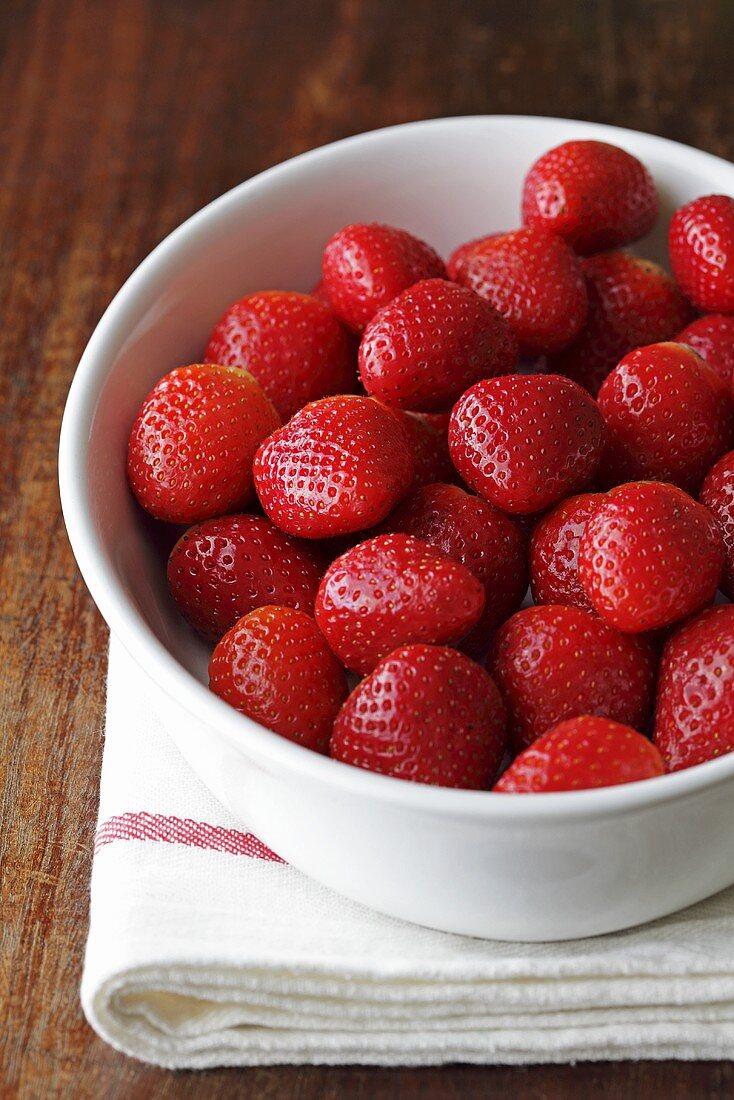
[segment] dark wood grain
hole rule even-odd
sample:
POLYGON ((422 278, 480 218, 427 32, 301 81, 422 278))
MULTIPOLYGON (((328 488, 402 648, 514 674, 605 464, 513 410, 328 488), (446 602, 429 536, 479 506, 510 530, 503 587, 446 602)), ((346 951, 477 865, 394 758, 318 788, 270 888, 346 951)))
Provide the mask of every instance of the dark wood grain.
POLYGON ((380 0, 6 0, 0 6, 0 439, 3 485, 0 519, 0 620, 4 642, 0 770, 2 805, 1 1095, 29 1098, 56 1096, 121 1098, 252 1097, 256 1098, 441 1097, 725 1097, 734 1092, 734 1070, 729 1063, 592 1065, 519 1069, 454 1067, 437 1070, 288 1068, 172 1075, 129 1061, 99 1042, 83 1021, 78 1000, 101 742, 106 632, 75 570, 60 518, 55 471, 56 440, 64 398, 79 355, 99 315, 119 285, 158 240, 203 203, 255 172, 300 151, 361 130, 428 116, 483 112, 558 114, 616 123, 675 137, 725 156, 734 154, 734 91, 730 71, 734 40, 734 6, 728 0, 611 2, 431 2, 380 0))

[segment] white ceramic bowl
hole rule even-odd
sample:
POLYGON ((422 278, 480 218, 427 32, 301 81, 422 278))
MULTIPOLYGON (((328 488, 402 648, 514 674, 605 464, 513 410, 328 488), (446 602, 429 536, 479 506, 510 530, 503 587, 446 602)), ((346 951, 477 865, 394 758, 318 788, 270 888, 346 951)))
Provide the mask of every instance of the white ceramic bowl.
POLYGON ((310 752, 249 721, 208 692, 206 685, 207 648, 185 627, 168 596, 163 561, 126 485, 124 462, 128 432, 141 399, 165 372, 199 358, 207 333, 226 305, 246 293, 270 287, 307 289, 317 280, 322 246, 333 231, 351 221, 382 220, 411 230, 445 253, 473 236, 518 225, 521 180, 535 157, 570 138, 597 138, 617 143, 640 157, 653 172, 661 193, 663 214, 659 228, 639 249, 651 258, 663 258, 665 225, 673 207, 704 192, 734 193, 734 167, 707 154, 648 135, 588 123, 532 117, 472 117, 421 122, 361 135, 297 157, 237 187, 188 220, 153 251, 118 293, 91 338, 70 390, 61 437, 59 466, 63 509, 71 542, 85 581, 110 628, 170 699, 176 742, 195 770, 237 818, 289 862, 337 891, 383 912, 440 929, 490 938, 540 940, 576 938, 616 930, 672 912, 734 883, 734 754, 658 780, 586 792, 524 796, 438 789, 371 774, 310 752))

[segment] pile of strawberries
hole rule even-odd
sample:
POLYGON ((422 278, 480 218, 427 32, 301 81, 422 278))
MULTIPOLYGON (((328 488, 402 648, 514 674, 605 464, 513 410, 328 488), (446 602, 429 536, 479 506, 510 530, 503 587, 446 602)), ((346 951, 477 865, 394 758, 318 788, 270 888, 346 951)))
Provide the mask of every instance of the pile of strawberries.
POLYGON ((210 665, 210 689, 244 714, 293 741, 352 765, 416 782, 508 792, 551 791, 625 783, 700 763, 734 749, 734 605, 713 598, 734 595, 734 198, 714 195, 697 199, 674 213, 669 229, 670 274, 620 248, 649 233, 659 215, 655 184, 643 164, 622 149, 594 141, 572 141, 548 152, 532 166, 523 185, 522 228, 461 244, 445 264, 432 248, 402 229, 376 224, 350 224, 327 241, 322 280, 310 295, 281 290, 251 294, 227 308, 208 340, 202 363, 172 370, 145 399, 130 435, 127 474, 138 502, 156 519, 188 526, 169 555, 168 580, 173 598, 189 624, 215 645, 210 665), (529 582, 534 603, 521 610, 529 582))

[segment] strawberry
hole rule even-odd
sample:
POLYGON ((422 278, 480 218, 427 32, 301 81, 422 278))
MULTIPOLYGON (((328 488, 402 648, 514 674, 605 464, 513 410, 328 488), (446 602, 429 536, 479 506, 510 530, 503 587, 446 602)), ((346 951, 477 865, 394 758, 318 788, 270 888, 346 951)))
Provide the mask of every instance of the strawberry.
POLYGON ((606 485, 645 479, 671 482, 690 492, 696 492, 713 462, 734 444, 734 409, 728 385, 690 348, 677 343, 658 343, 639 348, 626 355, 606 378, 599 392, 598 404, 607 425, 608 442, 600 470, 600 477, 606 485))
POLYGON ((348 334, 329 307, 312 296, 288 291, 267 291, 248 295, 231 305, 216 324, 204 353, 205 361, 246 369, 256 378, 284 421, 308 402, 332 394, 355 392, 356 374, 352 348, 348 334))
POLYGON ((315 298, 324 304, 331 308, 331 302, 324 284, 323 279, 320 279, 312 288, 309 292, 310 296, 315 298))
POLYGON ((734 198, 724 195, 711 195, 698 198, 678 209, 671 219, 668 238, 670 262, 674 276, 684 292, 698 308, 705 312, 734 313, 734 198))
POLYGON ((669 275, 658 265, 620 251, 612 251, 582 260, 589 304, 586 321, 577 338, 564 351, 550 357, 548 365, 550 369, 574 379, 595 396, 605 377, 624 355, 639 346, 672 339, 692 318, 692 310, 669 275))
POLYGON ((174 369, 157 384, 141 406, 129 438, 127 460, 128 480, 138 501, 154 518, 180 524, 188 524, 245 507, 254 499, 252 461, 260 442, 280 425, 278 414, 258 383, 249 373, 225 366, 198 364, 174 369))
POLYGON ((579 544, 589 519, 594 513, 600 501, 604 499, 603 494, 587 493, 566 499, 539 520, 532 533, 530 544, 530 581, 533 598, 536 604, 555 604, 575 606, 588 611, 594 610, 581 584, 578 571, 579 544))
POLYGON ((415 644, 396 649, 377 664, 373 672, 356 686, 337 716, 330 744, 330 755, 337 760, 401 779, 453 788, 486 789, 496 774, 505 749, 505 709, 496 686, 486 671, 453 648, 415 644))
POLYGON ((446 278, 444 262, 429 245, 402 229, 376 223, 347 225, 332 236, 325 248, 322 262, 323 286, 335 312, 350 327, 360 332, 378 310, 407 288, 422 279, 446 278))
POLYGON ((600 717, 584 715, 561 722, 549 730, 516 758, 494 787, 494 791, 504 793, 537 793, 598 788, 650 779, 663 774, 663 763, 659 752, 647 738, 626 725, 600 717))
POLYGON ((449 414, 424 414, 392 409, 393 413, 398 416, 409 435, 415 464, 415 469, 412 488, 436 482, 449 482, 456 478, 456 473, 449 454, 447 433, 449 414))
POLYGON ((333 562, 324 575, 317 594, 315 615, 319 626, 334 652, 351 671, 361 674, 369 673, 380 660, 398 646, 418 642, 443 644, 458 642, 479 621, 484 605, 484 591, 480 582, 462 565, 422 540, 401 534, 375 536, 349 550, 333 562))
POLYGON ((292 607, 264 606, 254 610, 239 620, 224 636, 215 649, 209 665, 209 687, 215 694, 253 720, 289 739, 321 753, 327 752, 334 720, 349 691, 343 670, 330 650, 311 616, 292 607))
POLYGON ((309 544, 301 543, 280 531, 265 517, 241 514, 207 520, 188 529, 174 546, 168 561, 168 582, 171 593, 181 613, 191 626, 205 637, 216 641, 244 615, 260 606, 276 604, 312 613, 316 592, 324 569, 309 544))
POLYGON ((516 751, 523 749, 560 721, 582 715, 598 715, 640 729, 644 728, 653 700, 655 665, 654 651, 647 640, 622 634, 593 615, 576 607, 545 605, 526 608, 516 613, 497 631, 486 666, 497 683, 508 709, 510 736, 516 751))
POLYGON ((724 565, 724 548, 721 534, 712 514, 680 489, 667 483, 643 481, 625 484, 610 491, 588 522, 579 550, 579 573, 583 587, 595 608, 605 621, 622 631, 633 633, 654 630, 682 619, 712 602, 724 565))
POLYGON ((453 409, 449 429, 449 446, 454 465, 465 482, 500 509, 512 513, 533 513, 549 507, 571 493, 580 489, 591 479, 600 460, 604 438, 604 424, 596 404, 585 391, 568 379, 552 375, 510 375, 505 377, 480 381, 464 394, 453 409))
POLYGON ((593 140, 573 140, 551 149, 534 163, 524 181, 522 200, 522 218, 525 225, 542 226, 559 234, 580 254, 586 255, 635 241, 649 233, 657 220, 659 204, 653 179, 643 164, 635 157, 617 146, 593 140))
POLYGON ((720 458, 707 475, 700 490, 699 500, 713 514, 721 530, 725 549, 725 565, 719 587, 729 599, 734 599, 734 450, 720 458))
POLYGON ((705 762, 734 749, 734 605, 723 605, 708 610, 684 624, 667 642, 662 655, 655 717, 654 740, 664 759, 667 771, 675 771, 705 762))
POLYGON ((290 534, 310 538, 331 537, 365 529, 381 521, 410 487, 414 472, 414 462, 406 429, 388 409, 369 398, 357 396, 340 396, 326 398, 308 405, 263 443, 255 457, 254 474, 257 492, 265 512, 283 530, 290 534))
POLYGON ((540 227, 530 227, 503 234, 495 234, 460 247, 448 261, 448 271, 456 281, 486 299, 506 320, 518 341, 521 355, 532 356, 558 351, 577 336, 585 319, 588 303, 586 287, 580 263, 572 249, 558 235, 540 227))
POLYGON ((391 532, 399 532, 425 540, 468 568, 483 584, 485 592, 485 608, 480 620, 462 644, 470 653, 481 649, 494 631, 522 602, 527 586, 526 539, 516 523, 482 498, 471 495, 455 485, 433 483, 414 491, 388 518, 385 525, 391 532))
POLYGON ((516 343, 505 322, 494 308, 472 291, 441 279, 426 279, 416 283, 401 293, 379 311, 366 326, 359 349, 359 369, 362 382, 367 392, 390 406, 427 412, 439 412, 449 409, 462 392, 476 381, 512 370, 517 366, 518 356, 516 343))
POLYGON ((731 387, 734 374, 734 316, 722 314, 709 314, 695 320, 680 332, 676 338, 676 342, 688 345, 716 372, 727 385, 731 387))

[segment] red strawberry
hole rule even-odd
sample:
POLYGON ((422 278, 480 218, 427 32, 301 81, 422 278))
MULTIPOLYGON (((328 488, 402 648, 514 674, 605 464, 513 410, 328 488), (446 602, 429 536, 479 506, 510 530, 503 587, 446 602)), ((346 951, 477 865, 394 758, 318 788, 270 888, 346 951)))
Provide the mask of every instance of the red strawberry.
POLYGON ((722 314, 709 314, 695 320, 680 332, 676 338, 676 342, 688 345, 716 372, 727 385, 731 386, 734 373, 734 316, 722 314))
POLYGON ((284 531, 307 538, 319 538, 346 534, 370 527, 383 519, 410 487, 414 472, 414 462, 406 429, 389 410, 369 398, 357 396, 328 397, 308 405, 263 443, 255 458, 254 473, 257 492, 266 514, 284 531))
POLYGON ((249 295, 229 307, 215 326, 204 354, 205 361, 246 369, 257 379, 285 421, 309 401, 333 394, 355 392, 356 374, 352 347, 348 334, 329 307, 310 295, 284 291, 267 291, 249 295))
POLYGON ((587 319, 578 337, 562 352, 550 358, 549 368, 573 379, 595 395, 606 376, 621 358, 636 347, 674 338, 679 331, 692 318, 692 310, 669 275, 658 265, 623 252, 609 252, 582 260, 589 304, 587 319))
POLYGON ((730 599, 734 598, 734 451, 730 451, 717 462, 706 476, 699 495, 700 502, 709 509, 717 521, 722 533, 725 549, 725 567, 720 583, 721 591, 730 599))
POLYGON ((682 626, 666 643, 661 660, 655 723, 654 740, 664 759, 668 771, 675 771, 705 762, 734 749, 734 605, 724 605, 705 611, 682 626))
POLYGON ((734 311, 734 198, 724 195, 711 195, 698 198, 678 209, 671 219, 668 238, 670 262, 673 273, 683 291, 701 311, 729 313, 734 311))
POLYGON ((536 604, 555 604, 575 606, 588 611, 594 610, 581 584, 578 571, 579 544, 589 519, 594 514, 599 503, 604 499, 603 494, 588 493, 568 498, 540 519, 533 531, 530 543, 530 581, 533 598, 536 604))
POLYGON ((617 146, 593 140, 573 140, 552 149, 535 162, 524 181, 522 203, 523 224, 542 226, 559 234, 578 252, 585 255, 636 241, 651 231, 657 219, 659 204, 653 179, 643 164, 635 157, 617 146))
POLYGON ((628 726, 604 718, 586 715, 563 721, 548 731, 517 757, 495 786, 494 791, 504 793, 535 793, 576 790, 604 787, 649 779, 663 774, 663 763, 659 752, 649 740, 628 726))
POLYGON ((497 771, 505 749, 505 710, 497 688, 485 670, 455 650, 446 647, 415 644, 398 648, 378 663, 374 671, 355 688, 337 716, 330 745, 330 755, 339 761, 409 781, 456 788, 487 789, 497 771))
POLYGON ((493 632, 522 602, 527 586, 526 540, 516 523, 482 498, 476 497, 453 485, 435 483, 421 488, 411 494, 385 522, 388 529, 425 540, 468 568, 485 586, 485 608, 481 618, 461 646, 472 652, 481 649, 493 632))
POLYGON ((625 632, 634 633, 654 630, 682 619, 712 602, 724 565, 724 548, 721 534, 712 514, 680 489, 670 484, 647 481, 625 484, 609 492, 588 523, 580 544, 579 571, 582 584, 594 607, 606 622, 625 632))
POLYGON ((491 649, 487 667, 497 684, 508 708, 511 738, 517 751, 526 747, 560 721, 582 715, 598 715, 641 729, 645 724, 653 701, 655 661, 652 645, 645 639, 630 637, 608 626, 594 615, 575 607, 545 605, 527 608, 516 613, 498 631, 491 649))
POLYGON ((329 298, 328 293, 325 287, 323 279, 320 279, 312 288, 309 292, 310 295, 331 308, 331 302, 329 298))
POLYGON ((209 686, 212 691, 248 717, 289 739, 321 753, 327 752, 334 719, 348 692, 346 677, 310 615, 292 608, 266 605, 257 609, 240 619, 216 646, 209 665, 209 686))
POLYGON ((531 513, 545 509, 586 484, 592 477, 600 460, 604 438, 604 424, 595 402, 579 387, 567 379, 551 375, 511 375, 479 382, 466 392, 453 409, 449 429, 449 446, 454 465, 465 482, 496 506, 509 513, 531 513))
POLYGON ((728 386, 693 350, 681 344, 661 343, 639 348, 628 354, 608 376, 599 391, 598 404, 607 425, 608 444, 600 469, 600 477, 607 485, 646 479, 671 482, 691 492, 697 491, 713 462, 734 444, 734 410, 728 386))
POLYGON ((279 417, 257 381, 247 372, 223 366, 198 364, 173 370, 161 380, 143 402, 129 437, 127 463, 128 480, 138 501, 154 518, 180 524, 188 524, 246 507, 254 499, 252 461, 260 442, 280 425, 279 417))
POLYGON ((531 227, 500 235, 495 234, 463 246, 450 258, 448 266, 453 278, 488 301, 506 320, 517 339, 522 355, 533 356, 558 351, 577 336, 585 319, 588 306, 586 287, 579 261, 570 247, 558 236, 542 228, 531 227))
POLYGON ((449 414, 422 414, 393 409, 393 413, 399 416, 410 436, 415 464, 413 489, 430 483, 451 481, 457 476, 449 454, 447 433, 449 414))
POLYGON ((323 567, 308 544, 301 543, 280 531, 265 517, 241 514, 208 520, 187 530, 173 548, 168 563, 168 582, 171 593, 184 618, 202 635, 216 641, 244 615, 260 606, 274 604, 291 607, 312 613, 316 594, 323 567))
POLYGON ((444 278, 446 273, 443 261, 429 245, 404 230, 381 224, 349 224, 331 237, 324 251, 322 265, 324 289, 337 315, 353 329, 361 331, 378 310, 411 285, 423 279, 444 278))
POLYGON ((505 322, 491 306, 472 291, 441 279, 427 279, 416 283, 398 295, 375 315, 365 329, 359 351, 359 369, 364 388, 373 396, 391 406, 429 412, 447 410, 468 386, 479 380, 515 369, 518 359, 516 343, 505 322))
POLYGON ((316 599, 316 619, 332 649, 350 670, 362 674, 370 672, 380 660, 398 646, 418 642, 445 644, 459 641, 478 621, 485 605, 483 585, 462 565, 422 540, 399 534, 374 537, 349 550, 333 562, 322 579, 316 599))

